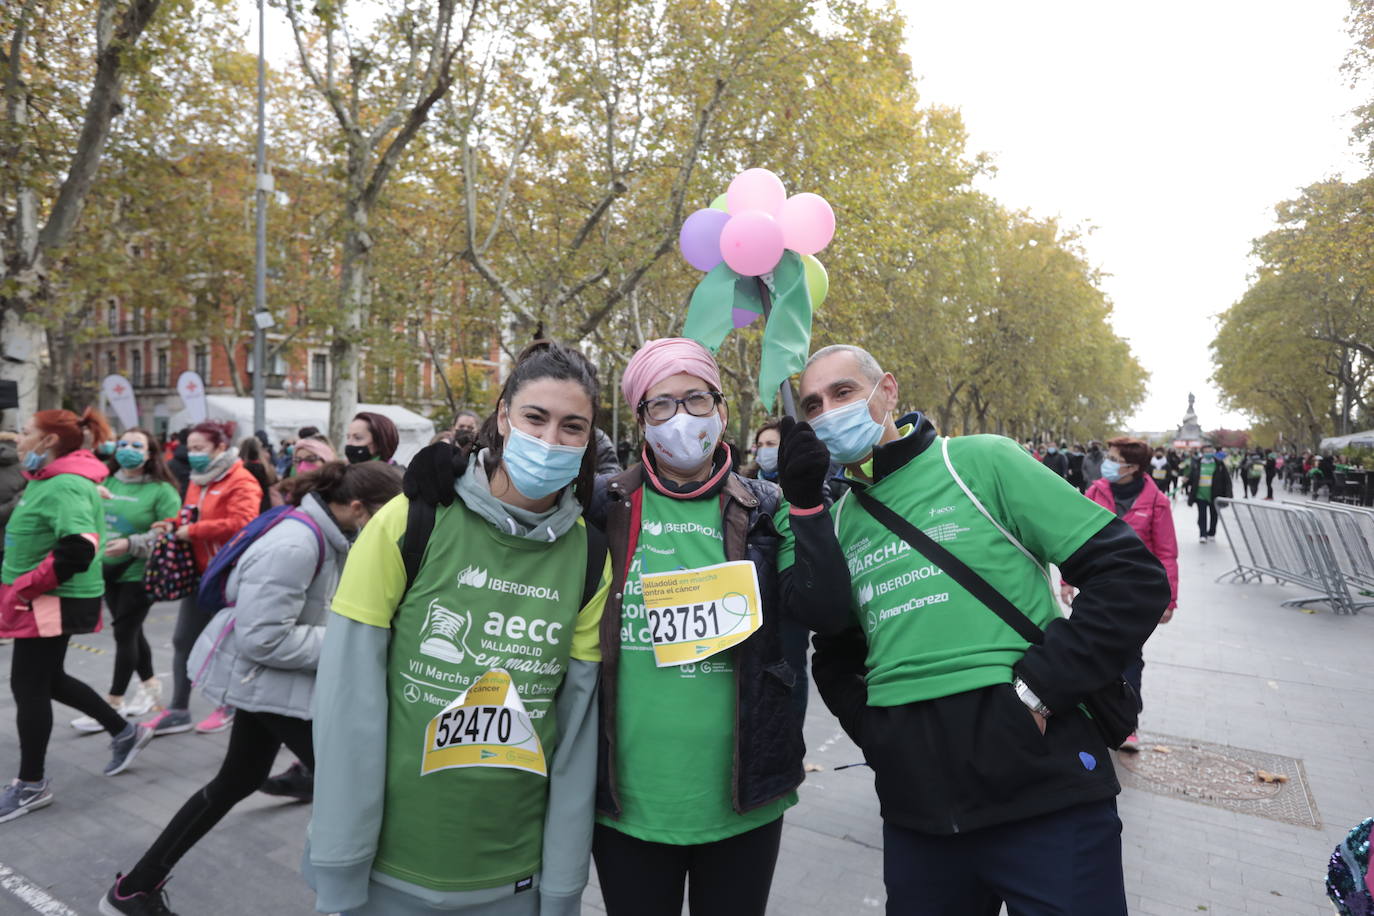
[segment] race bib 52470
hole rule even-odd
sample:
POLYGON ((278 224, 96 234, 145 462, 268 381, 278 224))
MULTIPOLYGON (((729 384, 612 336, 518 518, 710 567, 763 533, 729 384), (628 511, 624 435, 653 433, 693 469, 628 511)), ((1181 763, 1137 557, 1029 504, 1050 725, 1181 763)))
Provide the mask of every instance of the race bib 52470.
POLYGON ((746 560, 681 571, 642 574, 643 600, 657 667, 677 666, 702 660, 741 643, 762 626, 761 595, 754 563, 746 560))
POLYGON ((467 767, 491 767, 519 769, 547 776, 546 760, 539 738, 509 673, 496 667, 485 674, 429 722, 426 728, 421 765, 421 776, 447 769, 467 767))

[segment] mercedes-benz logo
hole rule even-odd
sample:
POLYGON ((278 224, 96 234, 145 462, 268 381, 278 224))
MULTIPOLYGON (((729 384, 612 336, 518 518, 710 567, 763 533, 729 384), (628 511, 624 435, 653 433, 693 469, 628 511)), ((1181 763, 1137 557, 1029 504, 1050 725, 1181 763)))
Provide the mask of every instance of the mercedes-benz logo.
POLYGON ((415 703, 419 701, 421 697, 421 693, 420 688, 416 685, 411 683, 404 686, 403 694, 406 700, 411 703, 415 703))

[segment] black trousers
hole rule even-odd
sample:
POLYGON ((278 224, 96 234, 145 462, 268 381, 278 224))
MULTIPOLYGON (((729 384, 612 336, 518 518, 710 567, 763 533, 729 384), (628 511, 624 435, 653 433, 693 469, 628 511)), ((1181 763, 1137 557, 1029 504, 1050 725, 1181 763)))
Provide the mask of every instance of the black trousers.
POLYGON ((1121 856, 1121 826, 1114 799, 1081 805, 1037 817, 962 834, 933 836, 918 833, 884 821, 884 878, 887 891, 887 916, 997 916, 1004 901, 1010 916, 1127 916, 1121 856))
POLYGON ((173 693, 169 708, 179 710, 188 710, 192 684, 187 670, 190 654, 200 634, 208 624, 212 615, 205 613, 198 605, 195 591, 182 599, 173 635, 173 693))
POLYGON ((783 817, 775 821, 733 837, 711 843, 683 846, 644 841, 597 823, 594 830, 593 853, 607 916, 680 916, 685 884, 692 916, 764 916, 780 844, 783 817))
POLYGON ((46 753, 53 725, 52 701, 57 701, 95 719, 112 736, 117 736, 129 724, 94 689, 64 672, 64 662, 70 635, 14 639, 10 677, 11 690, 16 704, 16 720, 20 746, 19 779, 26 781, 38 781, 44 778, 46 753))
POLYGON ((105 599, 111 614, 116 649, 110 691, 111 696, 119 697, 125 694, 132 675, 136 672, 143 682, 154 676, 151 648, 143 631, 143 625, 153 602, 140 581, 126 582, 107 582, 105 599))
POLYGON ((1215 537, 1218 521, 1217 510, 1212 500, 1197 500, 1198 524, 1200 536, 1215 537))
POLYGON ((311 721, 282 715, 239 710, 235 716, 225 757, 216 776, 186 802, 122 882, 120 888, 123 893, 148 892, 164 881, 178 861, 239 802, 254 793, 269 775, 277 754, 283 743, 310 768, 314 767, 311 721))

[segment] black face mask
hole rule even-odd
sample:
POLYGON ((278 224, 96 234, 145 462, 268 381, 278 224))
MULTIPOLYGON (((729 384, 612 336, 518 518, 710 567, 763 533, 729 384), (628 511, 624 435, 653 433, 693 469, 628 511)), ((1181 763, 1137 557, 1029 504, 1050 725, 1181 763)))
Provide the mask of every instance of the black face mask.
POLYGON ((373 455, 369 447, 361 445, 346 445, 344 451, 346 457, 350 463, 359 463, 368 461, 373 459, 373 455))

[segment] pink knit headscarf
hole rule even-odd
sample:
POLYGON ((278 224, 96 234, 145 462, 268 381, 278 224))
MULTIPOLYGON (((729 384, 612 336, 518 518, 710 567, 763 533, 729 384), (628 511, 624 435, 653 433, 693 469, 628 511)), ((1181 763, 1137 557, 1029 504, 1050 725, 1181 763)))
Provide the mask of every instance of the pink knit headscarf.
POLYGON ((621 384, 626 403, 632 408, 636 407, 651 387, 666 378, 681 373, 698 376, 714 390, 720 391, 720 371, 708 350, 697 341, 685 338, 662 338, 649 341, 633 355, 622 375, 621 384))

